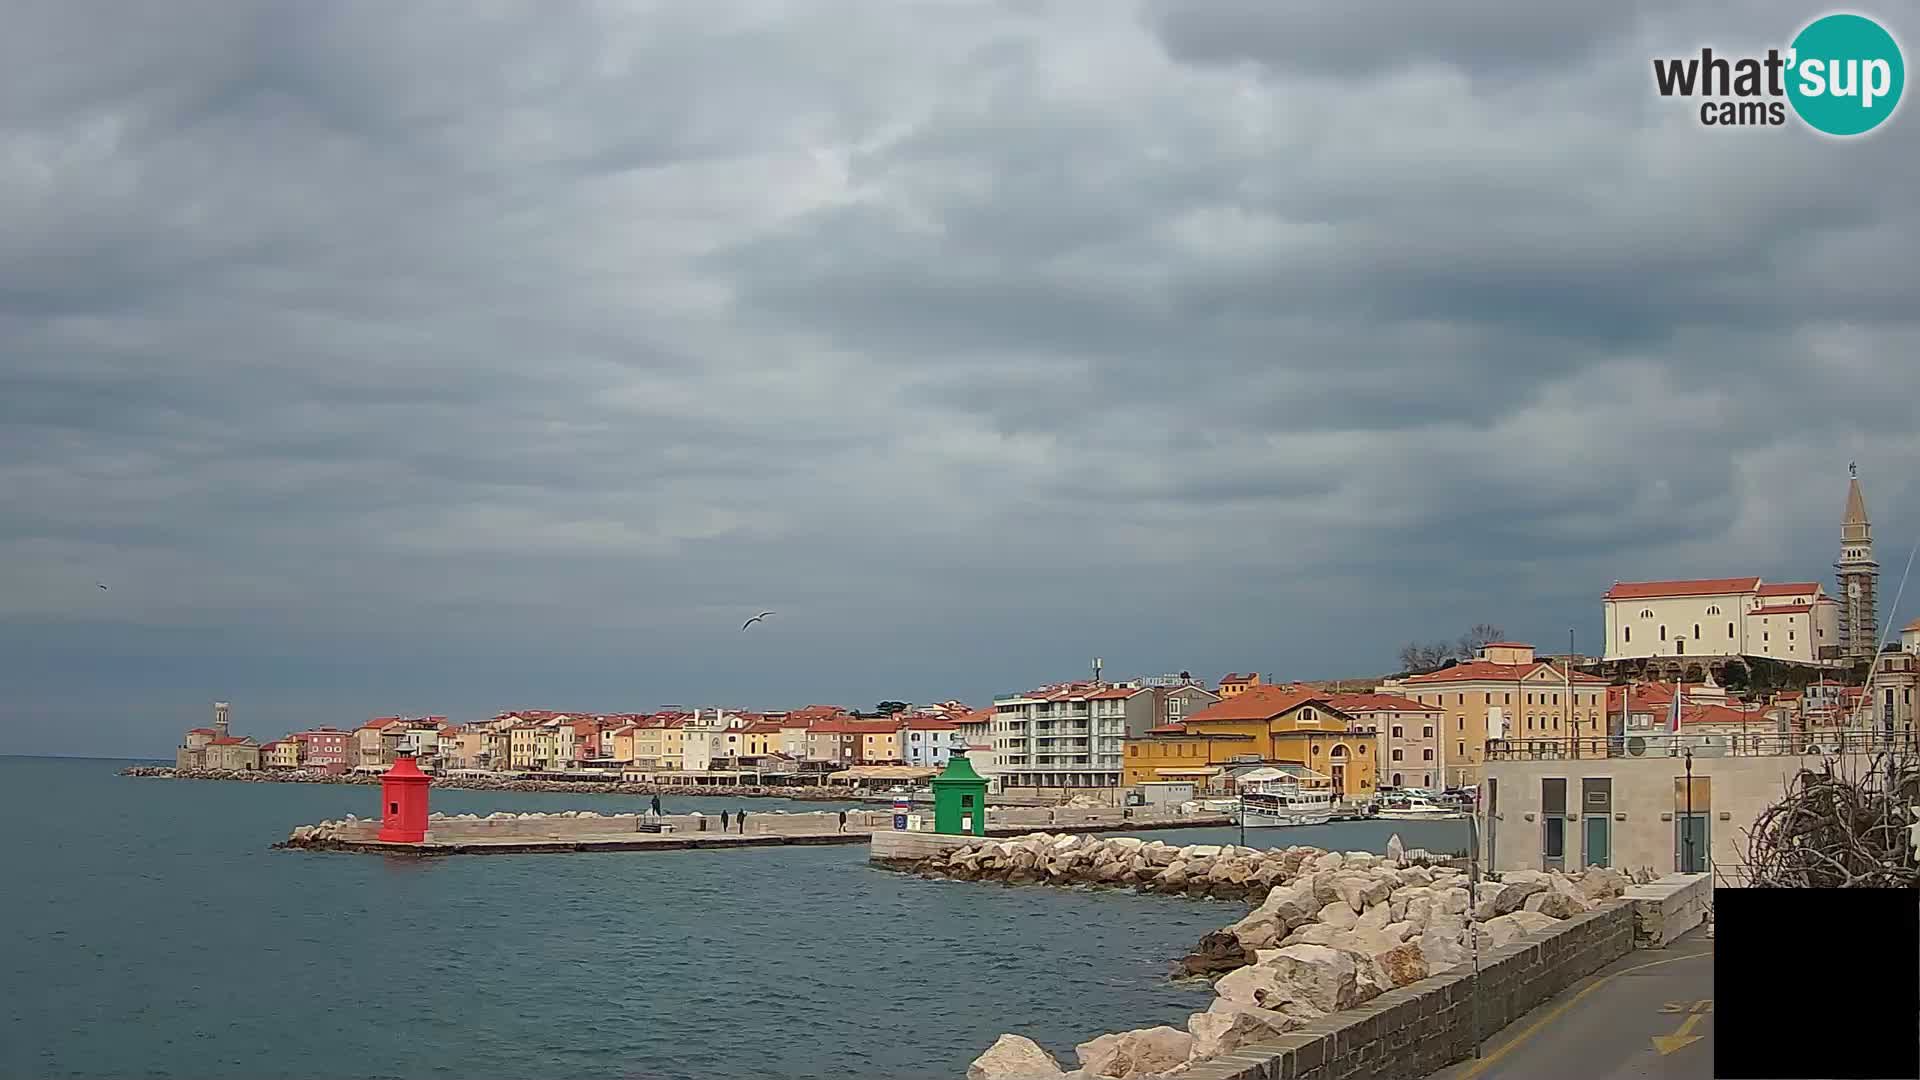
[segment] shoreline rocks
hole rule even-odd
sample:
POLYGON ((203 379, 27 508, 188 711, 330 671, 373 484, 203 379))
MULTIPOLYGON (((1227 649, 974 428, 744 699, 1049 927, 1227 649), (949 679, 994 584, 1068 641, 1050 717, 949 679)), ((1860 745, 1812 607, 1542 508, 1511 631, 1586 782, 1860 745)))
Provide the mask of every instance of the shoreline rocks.
MULTIPOLYGON (((682 797, 707 796, 725 798, 785 798, 800 801, 860 801, 860 794, 850 789, 815 785, 788 787, 773 785, 701 786, 615 781, 435 777, 430 784, 433 788, 487 791, 677 796, 682 797)), ((230 781, 260 783, 305 783, 377 786, 382 781, 379 775, 346 773, 336 774, 312 770, 223 770, 158 766, 132 766, 119 770, 119 775, 133 777, 230 781)))
POLYGON ((969 1080, 1015 1080, 1078 1076, 1128 1080, 1177 1076, 1201 1062, 1363 1004, 1385 992, 1470 962, 1476 942, 1483 951, 1549 927, 1622 896, 1634 879, 1620 870, 1595 868, 1577 874, 1517 870, 1480 883, 1475 895, 1463 868, 1390 842, 1388 857, 1296 847, 1264 851, 1228 846, 1175 846, 1132 838, 1036 835, 969 844, 922 861, 920 874, 957 880, 1101 885, 1212 898, 1244 898, 1258 902, 1241 920, 1208 934, 1173 969, 1174 978, 1211 978, 1216 1000, 1188 1019, 1185 1031, 1165 1026, 1099 1036, 1078 1046, 1080 1070, 1068 1073, 1043 1049, 1019 1035, 1004 1035, 968 1069, 969 1080))

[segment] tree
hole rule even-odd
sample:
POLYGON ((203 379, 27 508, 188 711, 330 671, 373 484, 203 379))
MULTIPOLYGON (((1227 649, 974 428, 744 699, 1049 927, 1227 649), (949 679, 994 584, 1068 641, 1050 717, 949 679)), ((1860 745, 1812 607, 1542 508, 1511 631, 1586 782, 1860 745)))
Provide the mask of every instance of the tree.
POLYGON ((1474 625, 1458 640, 1456 656, 1462 660, 1469 660, 1476 656, 1480 650, 1489 644, 1504 640, 1506 635, 1501 628, 1492 624, 1483 623, 1474 625))
POLYGON ((904 711, 910 707, 910 703, 896 700, 888 700, 877 703, 876 712, 882 716, 889 716, 904 711))
POLYGON ((1423 673, 1436 670, 1449 660, 1454 658, 1455 645, 1445 642, 1422 643, 1410 642, 1400 650, 1400 659, 1404 669, 1411 673, 1423 673))
POLYGON ((1472 627, 1455 642, 1409 643, 1402 647, 1399 656, 1404 671, 1411 673, 1424 673, 1437 670, 1454 662, 1472 660, 1485 645, 1505 639, 1504 631, 1496 625, 1482 623, 1472 627))

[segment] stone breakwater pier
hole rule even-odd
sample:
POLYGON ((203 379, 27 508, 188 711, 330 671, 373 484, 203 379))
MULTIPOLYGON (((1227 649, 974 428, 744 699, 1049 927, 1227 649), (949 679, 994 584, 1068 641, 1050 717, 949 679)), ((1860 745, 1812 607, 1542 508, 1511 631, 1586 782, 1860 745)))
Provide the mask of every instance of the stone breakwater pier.
MULTIPOLYGON (((838 812, 748 812, 744 822, 730 815, 724 828, 719 815, 602 814, 590 811, 567 811, 556 813, 430 814, 426 839, 418 843, 380 841, 380 820, 352 817, 299 826, 275 848, 413 855, 485 854, 615 851, 661 851, 785 845, 866 843, 876 836, 934 836, 938 834, 895 832, 891 813, 850 809, 843 820, 838 812)), ((1167 829, 1223 826, 1228 820, 1218 815, 1142 814, 1110 809, 1031 808, 989 808, 987 828, 990 835, 1016 836, 1044 823, 1063 833, 1079 834, 1127 828, 1167 829)))
POLYGON ((1243 918, 1206 936, 1175 968, 1175 975, 1213 978, 1214 1001, 1183 1024, 1100 1035, 1076 1046, 1077 1067, 1069 1072, 1045 1049, 1019 1034, 1004 1034, 971 1065, 968 1080, 1057 1080, 1061 1077, 1336 1080, 1420 1077, 1470 1055, 1478 1039, 1637 946, 1657 948, 1704 919, 1712 892, 1706 875, 1668 875, 1595 868, 1579 873, 1512 871, 1476 884, 1456 865, 1389 846, 1388 856, 1297 847, 1267 851, 1224 845, 1172 845, 1156 840, 1038 833, 1008 840, 887 834, 874 837, 873 861, 932 878, 1013 885, 1107 886, 1199 897, 1244 898, 1254 905, 1243 918))

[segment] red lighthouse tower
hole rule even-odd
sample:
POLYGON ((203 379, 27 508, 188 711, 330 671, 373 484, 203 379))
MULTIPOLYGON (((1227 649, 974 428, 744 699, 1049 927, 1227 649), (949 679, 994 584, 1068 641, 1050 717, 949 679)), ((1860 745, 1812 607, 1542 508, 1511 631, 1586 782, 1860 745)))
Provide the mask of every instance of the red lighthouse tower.
POLYGON ((429 820, 428 795, 430 777, 419 770, 412 756, 400 756, 383 777, 382 786, 383 817, 378 839, 384 842, 419 843, 425 840, 429 820))

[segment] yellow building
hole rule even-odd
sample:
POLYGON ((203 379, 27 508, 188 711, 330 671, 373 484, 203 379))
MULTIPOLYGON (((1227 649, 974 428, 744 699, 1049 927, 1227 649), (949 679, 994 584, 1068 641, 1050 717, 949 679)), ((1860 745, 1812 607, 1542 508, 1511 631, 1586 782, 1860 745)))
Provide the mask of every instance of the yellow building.
MULTIPOLYGON (((863 722, 859 763, 866 764, 898 763, 905 761, 900 741, 900 730, 896 727, 890 727, 885 730, 872 730, 863 722)), ((892 721, 869 722, 875 728, 894 723, 892 721)))
POLYGON ((298 768, 300 764, 300 743, 296 739, 289 738, 264 744, 259 748, 262 766, 266 768, 278 768, 291 769, 298 768))
POLYGON ((516 770, 524 770, 532 767, 537 755, 537 743, 536 738, 540 730, 535 724, 516 725, 509 730, 509 768, 516 770))
POLYGON ((651 720, 637 727, 633 737, 633 760, 636 765, 647 764, 657 770, 681 771, 683 765, 685 736, 681 726, 685 722, 681 717, 651 720))
POLYGON ((1581 756, 1605 756, 1607 680, 1573 671, 1536 659, 1532 646, 1519 643, 1493 643, 1482 648, 1476 659, 1444 670, 1403 679, 1394 692, 1443 711, 1441 756, 1447 786, 1475 783, 1490 739, 1510 743, 1562 744, 1581 756))
POLYGON ((635 736, 638 729, 630 724, 614 729, 610 735, 603 736, 602 754, 623 765, 633 763, 635 756, 635 736))
POLYGON ((763 721, 751 724, 741 731, 743 743, 742 753, 747 756, 760 756, 780 752, 782 741, 782 726, 777 723, 763 721))
POLYGON ((1202 790, 1223 790, 1228 765, 1297 764, 1330 778, 1337 798, 1369 798, 1376 787, 1377 737, 1350 730, 1355 718, 1329 705, 1326 696, 1314 691, 1296 691, 1260 684, 1190 715, 1181 721, 1148 730, 1145 736, 1127 740, 1122 782, 1127 786, 1162 780, 1191 780, 1202 790))
POLYGON ((1261 675, 1255 671, 1245 674, 1230 673, 1222 677, 1218 695, 1223 700, 1239 696, 1252 688, 1263 684, 1261 675))

